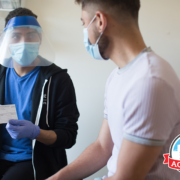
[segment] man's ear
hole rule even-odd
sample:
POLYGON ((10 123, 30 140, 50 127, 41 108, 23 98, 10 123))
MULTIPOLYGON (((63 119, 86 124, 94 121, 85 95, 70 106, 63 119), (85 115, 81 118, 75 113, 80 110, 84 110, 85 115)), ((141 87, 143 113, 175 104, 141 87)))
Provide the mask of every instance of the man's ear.
POLYGON ((97 11, 96 14, 97 21, 96 22, 97 24, 96 25, 99 33, 102 33, 105 29, 107 25, 107 20, 105 14, 100 11, 97 11))

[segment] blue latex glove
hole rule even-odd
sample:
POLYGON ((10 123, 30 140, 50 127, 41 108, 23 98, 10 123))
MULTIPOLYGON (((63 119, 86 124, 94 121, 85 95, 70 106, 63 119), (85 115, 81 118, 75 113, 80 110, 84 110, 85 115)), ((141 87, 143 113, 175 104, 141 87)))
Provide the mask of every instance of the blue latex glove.
POLYGON ((34 139, 40 134, 40 130, 39 126, 34 125, 32 122, 25 120, 10 120, 8 124, 7 123, 6 128, 8 132, 13 139, 16 139, 29 138, 33 140, 34 139))
POLYGON ((102 180, 102 178, 96 178, 93 180, 102 180))

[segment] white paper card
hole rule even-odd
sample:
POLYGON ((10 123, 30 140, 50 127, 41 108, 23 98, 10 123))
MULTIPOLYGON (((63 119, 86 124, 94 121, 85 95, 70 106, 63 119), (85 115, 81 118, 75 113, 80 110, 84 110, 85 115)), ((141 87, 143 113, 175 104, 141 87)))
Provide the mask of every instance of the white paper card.
POLYGON ((9 120, 13 119, 17 120, 18 119, 15 105, 0 105, 0 124, 5 124, 9 122, 9 120))

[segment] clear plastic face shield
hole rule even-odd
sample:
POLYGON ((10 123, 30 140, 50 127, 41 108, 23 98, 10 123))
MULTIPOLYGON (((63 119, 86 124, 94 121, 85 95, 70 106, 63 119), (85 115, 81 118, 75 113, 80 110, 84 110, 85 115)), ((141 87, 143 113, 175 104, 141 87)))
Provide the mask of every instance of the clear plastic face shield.
POLYGON ((0 38, 0 64, 3 66, 10 68, 19 67, 42 66, 49 66, 54 62, 55 58, 55 53, 52 46, 48 40, 43 32, 41 27, 37 21, 35 17, 27 16, 19 16, 21 17, 17 17, 13 18, 9 21, 0 38))

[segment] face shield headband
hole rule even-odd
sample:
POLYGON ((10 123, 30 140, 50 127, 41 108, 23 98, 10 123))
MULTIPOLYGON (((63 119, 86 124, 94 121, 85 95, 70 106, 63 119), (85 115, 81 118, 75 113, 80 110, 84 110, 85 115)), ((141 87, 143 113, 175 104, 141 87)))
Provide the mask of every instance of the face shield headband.
POLYGON ((16 28, 21 27, 29 27, 36 30, 39 33, 43 32, 42 31, 42 29, 36 18, 31 16, 18 16, 20 17, 15 17, 11 19, 10 20, 6 26, 3 32, 10 31, 11 31, 16 28))

